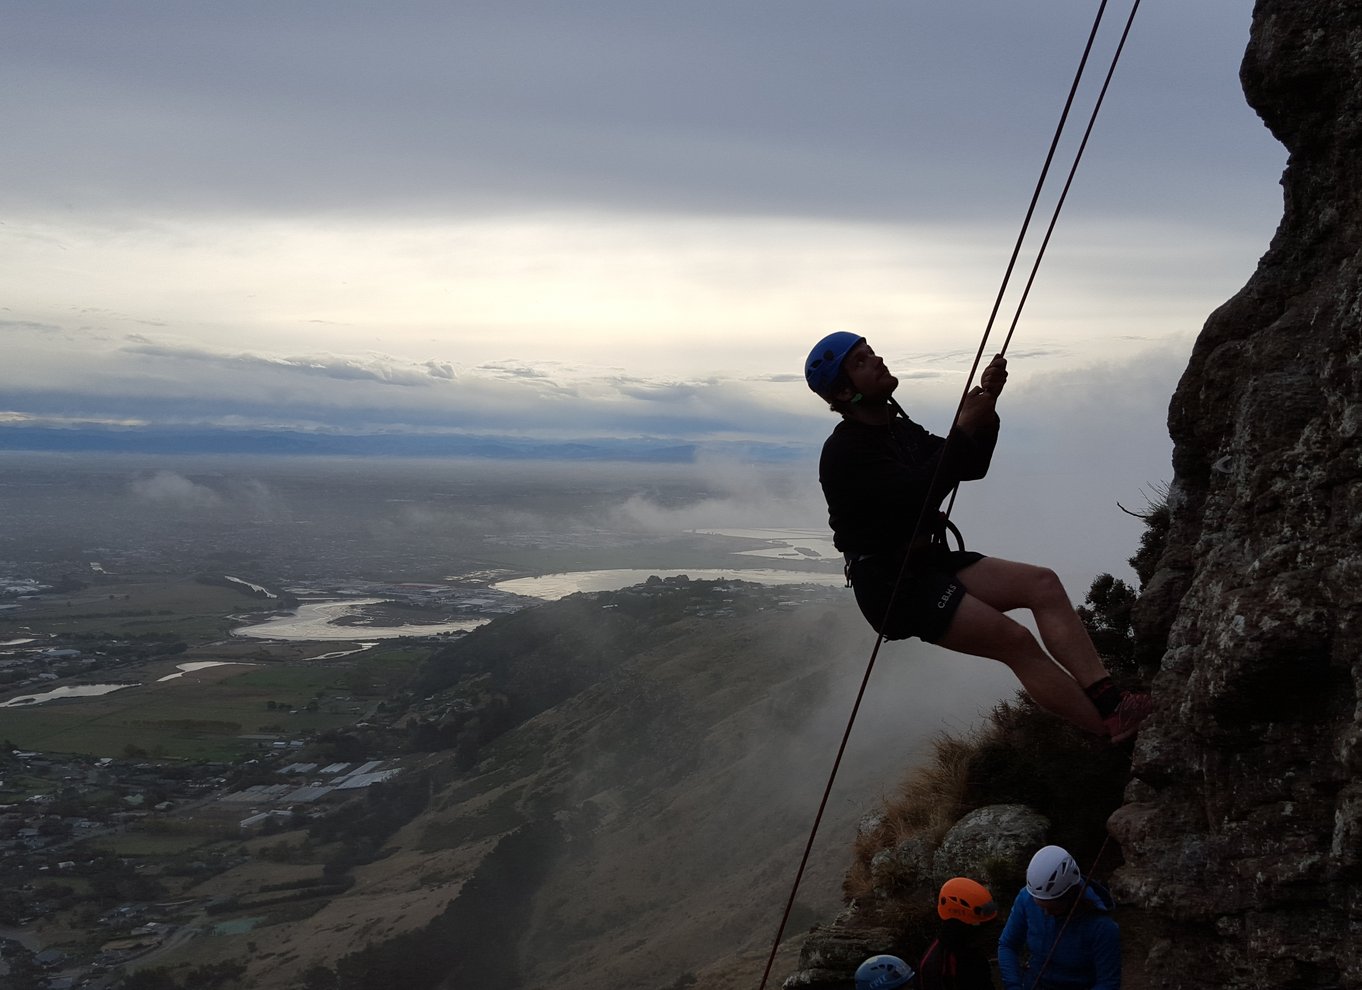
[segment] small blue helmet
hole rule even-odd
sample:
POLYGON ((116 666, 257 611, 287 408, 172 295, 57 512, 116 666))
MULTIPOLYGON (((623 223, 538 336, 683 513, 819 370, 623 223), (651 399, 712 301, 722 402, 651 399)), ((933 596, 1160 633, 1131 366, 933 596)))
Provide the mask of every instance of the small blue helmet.
POLYGON ((855 973, 855 990, 893 990, 909 985, 915 976, 913 969, 902 959, 893 955, 882 954, 870 957, 860 964, 855 973))
POLYGON ((845 331, 838 331, 825 336, 812 348, 805 365, 805 375, 809 388, 818 395, 826 397, 837 378, 843 361, 849 351, 866 339, 853 333, 845 331))

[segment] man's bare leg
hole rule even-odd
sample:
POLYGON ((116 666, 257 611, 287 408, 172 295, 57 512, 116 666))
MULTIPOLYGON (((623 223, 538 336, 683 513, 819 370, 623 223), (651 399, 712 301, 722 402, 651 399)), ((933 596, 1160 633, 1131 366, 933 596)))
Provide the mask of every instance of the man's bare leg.
POLYGON ((1037 705, 1093 735, 1106 736, 1107 730, 1096 709, 1075 679, 1050 657, 1027 629, 992 606, 967 593, 960 603, 945 634, 936 640, 936 644, 953 651, 1000 661, 1012 670, 1028 694, 1037 705))
POLYGON ((1080 687, 1086 688, 1108 675, 1087 631, 1056 574, 1048 568, 997 558, 986 558, 959 571, 958 577, 971 595, 1000 612, 1026 607, 1032 612, 1042 641, 1052 657, 1077 680, 1080 687))

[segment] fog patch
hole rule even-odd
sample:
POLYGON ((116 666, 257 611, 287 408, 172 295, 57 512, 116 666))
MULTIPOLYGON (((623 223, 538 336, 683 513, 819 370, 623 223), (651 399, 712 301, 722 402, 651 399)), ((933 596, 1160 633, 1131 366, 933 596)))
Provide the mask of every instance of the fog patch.
POLYGON ((277 522, 289 519, 292 515, 284 501, 266 484, 258 479, 246 478, 234 482, 230 493, 233 500, 240 502, 243 509, 254 519, 261 521, 277 522))
POLYGON ((223 501, 220 495, 209 487, 199 484, 176 472, 161 470, 148 477, 136 478, 129 485, 131 493, 136 499, 182 509, 212 509, 221 506, 223 501))
POLYGON ((826 511, 817 482, 817 471, 814 465, 775 468, 719 459, 700 459, 695 466, 696 489, 683 499, 665 499, 654 493, 636 492, 611 509, 606 523, 622 530, 650 533, 672 533, 697 529, 814 528, 825 524, 826 511))
MULTIPOLYGON (((866 691, 859 706, 831 798, 857 814, 869 809, 930 751, 931 743, 942 735, 964 736, 977 730, 997 703, 1014 697, 1020 686, 1005 664, 963 655, 915 640, 880 643, 866 691)), ((819 690, 801 710, 780 703, 765 706, 757 738, 769 734, 781 740, 776 761, 753 767, 753 777, 737 782, 739 792, 762 787, 794 811, 803 812, 812 821, 876 643, 876 634, 861 616, 848 589, 845 603, 834 619, 838 641, 836 667, 818 682, 819 690)), ((829 840, 839 850, 850 844, 845 833, 829 840)))

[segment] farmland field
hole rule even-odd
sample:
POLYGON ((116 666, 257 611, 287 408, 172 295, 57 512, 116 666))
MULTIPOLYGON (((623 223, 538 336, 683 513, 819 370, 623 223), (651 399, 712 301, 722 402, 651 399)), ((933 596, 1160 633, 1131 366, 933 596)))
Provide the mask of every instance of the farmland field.
POLYGON ((70 595, 48 595, 4 616, 0 636, 75 646, 101 638, 135 644, 138 633, 163 633, 183 644, 174 655, 127 663, 107 658, 93 668, 68 672, 58 680, 6 692, 6 696, 40 695, 55 688, 95 684, 128 685, 109 693, 0 708, 0 736, 16 749, 117 757, 133 755, 189 760, 230 760, 280 740, 352 724, 405 679, 412 668, 429 654, 430 648, 412 640, 373 644, 248 641, 226 637, 226 630, 241 623, 237 617, 262 603, 229 588, 202 584, 191 578, 158 577, 106 579, 70 595), (184 671, 184 664, 217 664, 184 671))

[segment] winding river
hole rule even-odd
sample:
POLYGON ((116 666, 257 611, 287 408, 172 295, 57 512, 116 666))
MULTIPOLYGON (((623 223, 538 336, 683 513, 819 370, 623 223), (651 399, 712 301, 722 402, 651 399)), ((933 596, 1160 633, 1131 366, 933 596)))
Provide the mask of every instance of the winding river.
POLYGON ((363 598, 301 604, 294 614, 275 617, 262 622, 232 629, 233 635, 251 638, 302 641, 349 641, 390 639, 405 636, 429 636, 441 633, 468 631, 486 623, 486 619, 470 619, 452 620, 440 623, 387 626, 361 623, 339 624, 341 620, 363 616, 363 607, 386 601, 379 598, 363 598))

